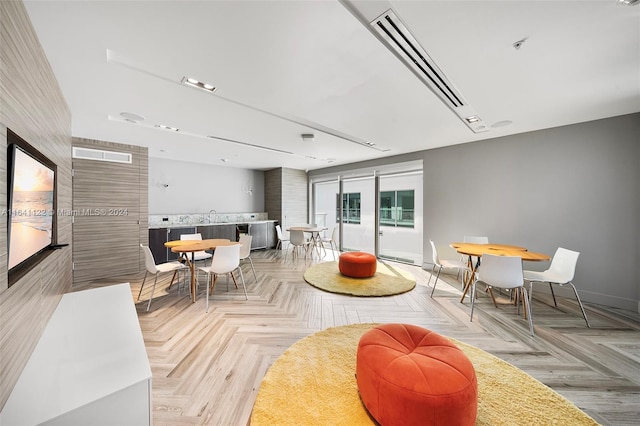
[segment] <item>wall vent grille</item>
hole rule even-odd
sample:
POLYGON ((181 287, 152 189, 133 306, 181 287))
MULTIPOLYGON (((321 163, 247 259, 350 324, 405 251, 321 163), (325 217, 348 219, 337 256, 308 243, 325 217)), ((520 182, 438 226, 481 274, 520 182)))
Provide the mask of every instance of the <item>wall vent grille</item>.
POLYGON ((78 147, 72 147, 72 157, 75 159, 83 159, 88 160, 121 163, 132 164, 132 154, 128 153, 111 151, 100 150, 78 147))

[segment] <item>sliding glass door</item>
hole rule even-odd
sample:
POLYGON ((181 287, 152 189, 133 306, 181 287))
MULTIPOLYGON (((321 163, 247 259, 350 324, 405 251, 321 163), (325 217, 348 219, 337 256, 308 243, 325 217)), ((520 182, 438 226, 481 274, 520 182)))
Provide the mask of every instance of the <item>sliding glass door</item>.
POLYGON ((376 220, 375 203, 376 199, 375 188, 375 178, 373 176, 351 179, 344 179, 342 182, 342 200, 337 197, 336 207, 341 200, 343 213, 342 222, 343 235, 342 240, 342 246, 344 251, 362 251, 370 253, 375 253, 375 228, 376 220))
POLYGON ((324 180, 312 181, 313 204, 310 212, 315 224, 327 227, 326 236, 330 236, 335 225, 339 230, 340 248, 344 251, 362 251, 374 254, 380 258, 421 265, 423 261, 422 254, 423 226, 423 184, 422 163, 403 164, 404 167, 397 165, 391 170, 365 172, 353 177, 329 176, 324 180))
POLYGON ((422 172, 413 173, 379 176, 379 257, 421 265, 422 258, 422 172))

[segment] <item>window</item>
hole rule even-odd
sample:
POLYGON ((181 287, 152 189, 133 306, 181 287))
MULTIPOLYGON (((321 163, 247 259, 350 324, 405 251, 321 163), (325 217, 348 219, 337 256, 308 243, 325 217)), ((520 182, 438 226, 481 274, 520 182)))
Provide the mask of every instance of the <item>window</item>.
MULTIPOLYGON (((360 200, 360 193, 344 193, 342 198, 343 218, 343 223, 360 224, 360 209, 361 205, 360 200)), ((340 217, 339 212, 340 207, 339 194, 336 194, 336 222, 338 222, 340 217)))
POLYGON ((414 225, 414 190, 404 190, 400 191, 380 191, 380 226, 408 227, 413 229, 414 225))

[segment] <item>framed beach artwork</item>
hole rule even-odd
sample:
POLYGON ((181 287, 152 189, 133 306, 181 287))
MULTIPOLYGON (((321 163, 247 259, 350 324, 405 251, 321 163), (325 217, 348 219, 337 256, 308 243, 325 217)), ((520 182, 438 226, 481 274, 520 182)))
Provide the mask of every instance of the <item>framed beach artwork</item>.
POLYGON ((41 154, 22 139, 12 132, 8 130, 8 174, 7 179, 8 211, 7 229, 8 239, 8 270, 10 275, 13 270, 23 267, 29 267, 32 260, 55 243, 56 171, 56 165, 41 154))

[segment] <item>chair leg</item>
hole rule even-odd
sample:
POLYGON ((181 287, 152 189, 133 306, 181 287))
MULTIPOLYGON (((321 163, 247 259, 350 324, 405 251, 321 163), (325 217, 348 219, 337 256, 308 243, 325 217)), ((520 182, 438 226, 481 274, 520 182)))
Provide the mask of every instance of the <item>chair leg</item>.
POLYGON ((591 328, 587 318, 586 312, 580 299, 576 288, 575 287, 572 282, 568 282, 568 284, 572 287, 581 310, 587 326, 589 328, 591 328))
POLYGON ((472 322, 473 317, 474 307, 476 292, 476 284, 477 283, 473 282, 471 284, 470 282, 471 288, 471 296, 470 294, 471 300, 471 305, 470 318, 470 322, 472 322))
POLYGON ((256 283, 258 283, 257 277, 252 260, 249 256, 248 259, 250 262, 251 268, 253 272, 253 273, 256 283))
POLYGON ((431 295, 432 298, 434 294, 438 279, 442 269, 442 266, 440 266, 437 273, 432 290, 431 295))
POLYGON ((208 313, 209 305, 209 296, 211 284, 210 281, 212 279, 211 274, 208 273, 207 276, 206 292, 205 313, 208 313))
POLYGON ((435 267, 435 263, 432 267, 432 270, 431 270, 429 278, 428 277, 427 288, 429 285, 434 272, 435 267))
POLYGON ((138 296, 137 300, 139 301, 141 294, 143 288, 145 283, 148 272, 149 271, 145 271, 145 276, 144 276, 138 296))
POLYGON ((526 312, 530 330, 531 335, 535 337, 534 331, 531 313, 531 309, 526 289, 523 285, 522 290, 523 294, 522 300, 525 305, 526 312))
POLYGON ((557 309, 557 303, 554 292, 552 283, 550 281, 549 284, 550 288, 554 303, 554 305, 557 309))
POLYGON ((239 272, 240 272, 240 276, 242 283, 245 295, 245 299, 248 300, 248 297, 245 282, 243 274, 241 268, 238 268, 239 272))
POLYGON ((151 294, 146 311, 148 312, 150 308, 151 302, 153 298, 154 293, 156 286, 158 275, 156 272, 151 294))

